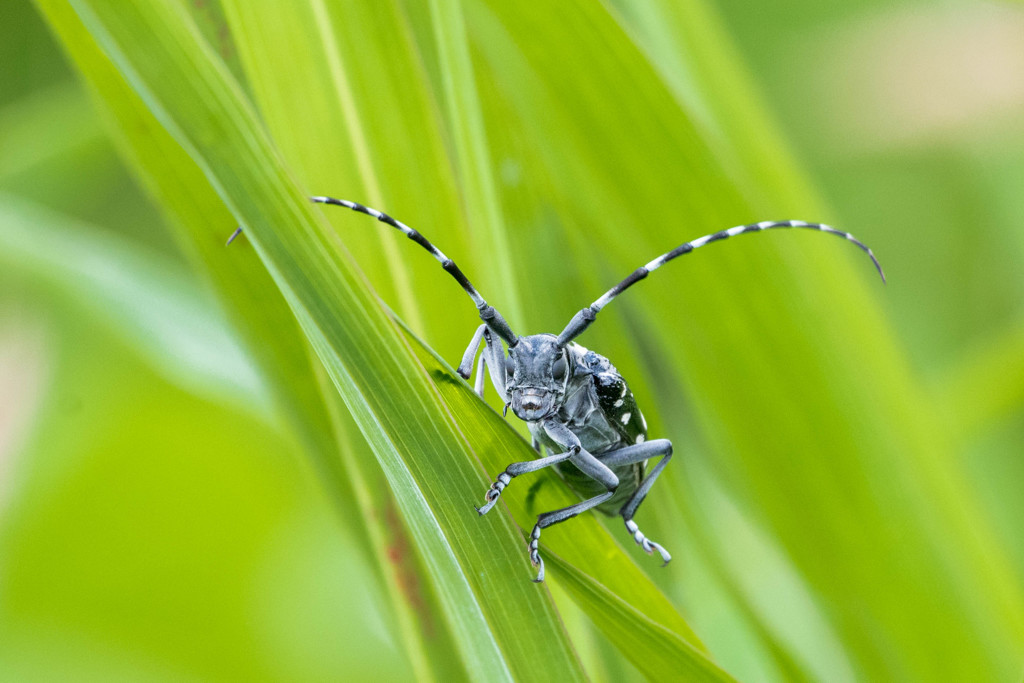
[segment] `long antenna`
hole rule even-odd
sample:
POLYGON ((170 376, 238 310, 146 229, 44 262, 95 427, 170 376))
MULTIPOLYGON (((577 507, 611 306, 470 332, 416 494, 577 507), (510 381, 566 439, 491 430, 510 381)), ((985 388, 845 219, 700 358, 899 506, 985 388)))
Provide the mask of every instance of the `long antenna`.
POLYGON ((417 231, 384 213, 352 201, 323 196, 315 196, 310 199, 316 203, 340 206, 368 215, 399 230, 412 240, 428 251, 461 286, 477 307, 482 320, 511 347, 515 345, 517 337, 500 313, 486 302, 457 265, 417 231))
MULTIPOLYGON (((384 213, 352 201, 323 196, 310 197, 312 202, 340 206, 377 218, 378 220, 394 227, 428 251, 440 262, 445 271, 452 275, 477 306, 482 321, 511 347, 517 343, 518 338, 498 311, 487 303, 454 262, 445 255, 417 231, 384 213)), ((228 239, 226 243, 229 246, 244 229, 240 225, 228 239)))
POLYGON ((839 236, 853 243, 868 254, 885 284, 886 279, 883 270, 871 249, 850 234, 824 224, 792 220, 793 221, 769 221, 733 227, 689 241, 662 255, 636 270, 590 305, 577 313, 558 337, 558 345, 564 345, 583 332, 596 319, 596 314, 621 293, 653 271, 679 256, 689 253, 698 248, 710 243, 726 239, 743 233, 756 232, 779 228, 799 228, 815 230, 839 236))

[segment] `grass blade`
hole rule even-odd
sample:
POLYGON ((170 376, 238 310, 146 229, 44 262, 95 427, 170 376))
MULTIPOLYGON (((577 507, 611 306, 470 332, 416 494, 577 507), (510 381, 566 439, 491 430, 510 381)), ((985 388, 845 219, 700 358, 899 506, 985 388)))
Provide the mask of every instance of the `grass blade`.
MULTIPOLYGON (((331 249, 323 228, 285 171, 224 70, 213 59, 180 9, 166 2, 131 9, 105 2, 83 2, 75 6, 85 23, 164 124, 197 161, 247 229, 247 235, 261 255, 378 456, 440 588, 447 616, 475 676, 504 678, 517 669, 543 663, 543 670, 553 677, 578 678, 581 674, 546 595, 511 578, 519 573, 508 546, 491 542, 464 512, 464 501, 487 485, 479 471, 470 477, 464 466, 471 451, 440 410, 435 396, 387 319, 347 261, 331 249), (511 593, 506 604, 481 599, 497 592, 511 593), (532 625, 528 633, 521 631, 525 619, 532 625), (474 573, 464 573, 460 566, 474 567, 474 573)), ((512 529, 506 521, 503 536, 508 537, 512 529)))
MULTIPOLYGON (((658 405, 679 405, 682 392, 714 460, 708 465, 727 479, 730 490, 776 537, 829 611, 829 616, 867 677, 949 675, 1012 676, 1024 628, 1024 600, 1005 553, 952 455, 942 422, 915 378, 877 302, 882 290, 866 281, 871 267, 830 240, 781 236, 734 242, 662 272, 623 296, 582 342, 609 355, 618 364, 643 357, 643 376, 660 379, 653 401, 643 404, 656 426, 658 405), (962 642, 963 624, 984 636, 962 642), (939 664, 936 651, 950 653, 939 664)), ((529 234, 522 239, 541 291, 558 291, 566 282, 544 273, 575 266, 545 254, 544 231, 565 230, 569 247, 591 251, 590 266, 576 266, 584 282, 605 271, 592 297, 637 266, 686 239, 712 231, 798 208, 800 182, 775 198, 749 191, 699 124, 693 107, 683 105, 615 17, 591 2, 565 2, 526 14, 503 3, 480 0, 467 3, 468 30, 481 57, 480 81, 492 84, 488 116, 502 114, 501 126, 490 131, 502 152, 518 161, 522 176, 550 181, 533 205, 518 207, 529 234), (563 26, 575 26, 571 45, 564 41, 563 26), (608 106, 608 93, 627 93, 608 106)), ((691 66, 708 72, 698 80, 731 89, 731 75, 703 44, 704 58, 691 66)), ((758 170, 748 161, 750 177, 790 173, 783 167, 758 170)), ((701 31, 701 12, 686 13, 690 32, 701 31)), ((525 199, 513 186, 502 197, 508 205, 525 199)), ((752 101, 735 114, 758 108, 752 101)))

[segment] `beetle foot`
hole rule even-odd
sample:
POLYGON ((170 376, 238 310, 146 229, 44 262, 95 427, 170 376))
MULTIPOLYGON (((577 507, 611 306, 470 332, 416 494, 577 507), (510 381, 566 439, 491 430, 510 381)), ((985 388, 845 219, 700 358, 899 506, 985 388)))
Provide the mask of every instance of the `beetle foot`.
POLYGON ((539 569, 536 578, 532 580, 536 583, 543 583, 545 576, 545 570, 544 563, 539 554, 538 548, 541 529, 539 525, 535 525, 531 534, 531 539, 529 544, 530 558, 532 564, 539 569))
POLYGON ((651 556, 656 549, 663 561, 663 567, 671 561, 672 557, 664 547, 657 543, 647 538, 639 529, 636 523, 632 520, 625 520, 625 526, 636 542, 641 548, 651 556))
POLYGON ((493 483, 485 495, 486 503, 476 509, 479 515, 484 515, 496 504, 503 490, 511 480, 511 477, 506 471, 499 475, 497 480, 493 483))

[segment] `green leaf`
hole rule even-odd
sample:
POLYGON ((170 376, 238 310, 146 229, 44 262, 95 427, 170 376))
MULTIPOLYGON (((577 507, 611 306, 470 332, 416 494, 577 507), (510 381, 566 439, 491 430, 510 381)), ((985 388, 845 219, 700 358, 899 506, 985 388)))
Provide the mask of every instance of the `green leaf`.
POLYGON ((967 440, 984 431, 986 427, 1010 416, 1024 400, 1024 326, 1018 325, 993 336, 983 347, 970 350, 966 357, 945 373, 940 381, 935 383, 935 392, 953 433, 958 440, 967 440))
MULTIPOLYGON (((487 487, 483 474, 465 469, 470 446, 455 430, 424 375, 386 317, 345 258, 332 249, 321 223, 283 168, 227 73, 214 60, 180 10, 167 3, 127 11, 111 3, 93 2, 75 5, 83 20, 160 119, 193 156, 246 227, 248 238, 256 247, 378 457, 441 594, 441 601, 467 666, 474 676, 506 678, 516 671, 538 668, 553 678, 577 678, 582 674, 546 595, 522 579, 523 554, 511 543, 496 543, 465 510, 465 503, 487 487), (526 621, 532 625, 526 632, 520 626, 526 621), (487 598, 502 593, 502 601, 487 598)), ((505 518, 497 538, 511 539, 512 526, 505 518)))
MULTIPOLYGON (((232 37, 272 146, 230 77, 173 3, 123 8, 101 0, 81 0, 74 5, 173 138, 167 146, 146 141, 165 132, 146 122, 128 146, 146 152, 139 163, 159 179, 164 154, 177 161, 184 146, 246 229, 277 285, 244 248, 222 252, 219 237, 231 220, 203 178, 159 197, 181 213, 193 197, 210 212, 191 217, 188 241, 252 348, 268 381, 341 500, 349 490, 379 558, 383 531, 368 521, 380 503, 345 412, 352 412, 388 476, 427 568, 421 575, 441 592, 436 604, 468 675, 581 674, 547 597, 513 583, 528 577, 521 536, 507 517, 465 518, 492 474, 529 451, 416 343, 397 332, 365 286, 366 280, 443 358, 456 358, 473 324, 472 309, 435 292, 452 285, 426 255, 408 256, 402 236, 340 211, 329 215, 366 279, 301 197, 339 193, 382 208, 421 229, 458 261, 492 300, 518 330, 552 330, 633 268, 688 238, 744 222, 769 218, 825 219, 752 96, 712 14, 700 2, 561 2, 531 10, 488 0, 446 4, 284 2, 225 2, 232 37), (320 362, 339 391, 324 393, 320 362), (274 294, 279 285, 303 331, 274 294), (260 301, 277 311, 259 323, 260 301), (320 358, 310 370, 307 337, 320 358)), ((611 358, 630 380, 655 434, 686 444, 640 512, 642 527, 671 548, 686 547, 687 532, 671 522, 672 498, 686 494, 687 461, 698 461, 783 550, 832 624, 858 674, 868 679, 1014 676, 1024 633, 1024 598, 1002 548, 950 449, 951 433, 894 338, 867 262, 837 239, 778 233, 768 237, 743 237, 677 261, 615 302, 582 341, 611 358)), ((681 605, 702 600, 679 568, 636 567, 615 544, 629 540, 589 516, 545 535, 544 547, 576 568, 555 573, 612 642, 662 676, 677 655, 698 669, 697 641, 672 604, 640 572, 648 572, 681 605), (633 641, 648 618, 661 657, 633 641)), ((441 671, 444 648, 432 649, 421 631, 406 640, 420 673, 441 671)), ((556 507, 571 499, 545 474, 533 504, 556 507)), ((536 513, 524 491, 510 490, 504 501, 520 523, 536 513)), ((712 651, 735 652, 735 644, 720 636, 712 651)), ((871 244, 871 226, 846 226, 871 244)), ((414 610, 397 608, 398 620, 416 624, 414 610)))
POLYGON ((22 200, 0 193, 0 257, 8 268, 32 272, 60 288, 139 349, 166 378, 194 392, 232 404, 244 405, 258 416, 269 414, 269 399, 261 378, 253 372, 236 340, 224 326, 211 300, 202 297, 186 274, 176 265, 159 260, 139 258, 139 251, 115 236, 103 234, 95 228, 22 200))
MULTIPOLYGON (((46 272, 40 284, 34 264, 16 271, 3 267, 4 310, 2 389, 20 400, 12 417, 33 417, 31 435, 4 443, 5 471, 0 520, 0 670, 11 680, 293 680, 412 678, 413 672, 373 615, 381 603, 371 573, 353 550, 352 538, 340 530, 324 490, 301 463, 293 441, 248 408, 186 392, 165 378, 170 362, 149 365, 155 354, 146 338, 105 319, 96 317, 84 296, 53 296, 48 285, 60 277, 46 272)), ((142 295, 159 291, 166 278, 136 281, 135 301, 163 308, 142 295)), ((113 258, 147 256, 136 249, 105 250, 113 270, 124 264, 113 258)), ((96 292, 86 277, 76 283, 84 292, 96 292)), ((105 235, 95 245, 110 246, 105 235)))
POLYGON ((623 599, 618 592, 600 584, 554 554, 549 559, 578 603, 590 605, 591 616, 596 624, 609 638, 618 643, 625 654, 651 680, 672 679, 729 681, 734 680, 713 664, 688 642, 659 624, 654 623, 634 605, 623 599))
MULTIPOLYGON (((913 375, 878 305, 884 292, 863 255, 839 241, 805 233, 731 239, 673 263, 619 298, 581 342, 607 353, 618 364, 644 358, 642 375, 658 382, 653 401, 641 401, 653 425, 670 423, 657 406, 678 405, 683 391, 708 449, 686 457, 706 457, 750 513, 776 536, 822 603, 866 677, 1012 676, 1024 630, 1024 600, 1007 558, 952 454, 941 420, 913 375), (984 635, 963 641, 963 624, 984 635)), ((467 4, 473 44, 485 63, 479 79, 491 83, 494 99, 484 118, 502 116, 491 146, 519 163, 521 177, 545 179, 535 199, 510 186, 501 199, 523 216, 522 263, 534 265, 536 289, 557 292, 562 285, 542 232, 563 228, 576 253, 587 253, 590 272, 607 273, 584 302, 636 267, 685 240, 737 224, 772 218, 822 219, 813 206, 797 205, 799 190, 770 197, 746 189, 743 176, 760 178, 769 171, 800 188, 785 167, 739 173, 706 133, 689 102, 684 105, 615 17, 593 2, 562 2, 527 14, 506 3, 478 0, 467 4), (564 41, 566 25, 575 27, 572 41, 564 41)), ((700 61, 690 65, 696 81, 726 90, 737 86, 703 39, 700 61)), ((690 33, 702 31, 700 11, 687 15, 690 33)), ((739 125, 719 117, 716 122, 730 136, 739 125)), ((731 118, 759 108, 748 101, 731 118)))
POLYGON ((385 582, 406 648, 415 667, 422 672, 431 667, 438 678, 450 677, 461 668, 429 582, 410 581, 408 574, 424 572, 417 557, 405 557, 402 569, 394 568, 390 547, 407 547, 407 530, 394 520, 394 505, 379 470, 360 456, 369 450, 345 411, 336 409, 337 393, 321 394, 322 373, 310 364, 310 354, 290 311, 258 258, 248 250, 224 250, 220 225, 231 225, 231 217, 195 163, 164 130, 92 40, 68 6, 53 3, 44 6, 53 25, 117 125, 123 149, 152 194, 163 204, 186 252, 210 278, 234 323, 250 340, 249 348, 272 388, 275 401, 327 482, 327 489, 344 519, 354 523, 362 550, 376 558, 379 579, 385 582), (409 586, 420 586, 414 595, 409 586))
POLYGON ((468 208, 468 220, 484 238, 476 250, 490 256, 487 264, 493 266, 493 273, 484 284, 504 287, 507 293, 504 304, 505 315, 513 319, 523 319, 523 311, 516 294, 517 278, 509 256, 509 240, 498 200, 494 169, 490 154, 468 43, 462 8, 459 3, 431 0, 430 7, 449 129, 454 142, 456 165, 468 208))

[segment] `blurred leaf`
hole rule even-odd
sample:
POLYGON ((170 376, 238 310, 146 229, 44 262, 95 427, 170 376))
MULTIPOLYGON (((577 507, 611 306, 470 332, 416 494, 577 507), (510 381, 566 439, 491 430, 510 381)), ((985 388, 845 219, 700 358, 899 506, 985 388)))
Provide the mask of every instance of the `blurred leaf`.
POLYGON ((1016 413, 1024 403, 1024 326, 1017 325, 986 341, 983 346, 968 353, 935 384, 935 392, 951 427, 951 434, 960 441, 970 439, 999 420, 1016 413))
POLYGON ((92 319, 89 307, 55 305, 47 296, 38 296, 33 311, 47 323, 41 353, 50 375, 38 423, 31 440, 4 465, 18 489, 0 518, 0 671, 10 680, 281 680, 411 675, 375 619, 352 620, 351 613, 372 614, 365 603, 376 599, 369 574, 336 524, 326 500, 304 468, 296 467, 293 445, 260 420, 222 404, 197 399, 155 374, 144 356, 92 319))
POLYGON ((351 420, 334 406, 337 394, 330 388, 328 409, 321 403, 322 372, 314 372, 294 319, 269 276, 251 250, 224 250, 222 225, 231 225, 231 217, 196 165, 153 118, 65 6, 49 5, 46 9, 84 73, 119 123, 122 146, 152 193, 163 202, 185 248, 204 268, 227 303, 233 321, 253 341, 249 347, 274 389, 274 397, 327 481, 327 490, 344 517, 360 531, 361 549, 375 556, 380 578, 386 583, 408 654, 420 673, 433 666, 437 678, 459 677, 460 660, 452 655, 452 645, 429 582, 411 580, 424 569, 416 557, 394 551, 408 546, 405 528, 394 516, 394 504, 377 468, 358 456, 368 449, 351 425, 351 420))
POLYGON ((266 390, 208 299, 203 297, 179 266, 151 258, 116 237, 102 234, 97 229, 15 198, 0 194, 0 257, 8 268, 28 270, 45 277, 90 310, 95 317, 107 320, 112 330, 120 333, 161 370, 165 378, 199 394, 218 398, 230 404, 244 406, 266 417, 269 406, 266 390))
POLYGON ((813 210, 818 200, 801 176, 790 151, 777 130, 768 107, 758 105, 758 90, 752 82, 713 6, 699 0, 608 0, 613 15, 656 70, 660 79, 690 117, 714 151, 717 162, 727 170, 732 181, 741 187, 747 201, 762 210, 778 210, 780 206, 802 211, 813 210))
POLYGON ((84 108, 87 112, 88 104, 77 85, 61 84, 25 97, 0 109, 0 146, 4 151, 0 164, 0 182, 9 181, 10 177, 34 168, 56 156, 72 154, 76 149, 95 144, 102 140, 103 132, 95 117, 82 114, 84 108), (40 144, 40 140, 50 140, 55 144, 40 144), (60 136, 52 135, 56 129, 62 131, 60 136))

